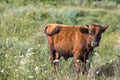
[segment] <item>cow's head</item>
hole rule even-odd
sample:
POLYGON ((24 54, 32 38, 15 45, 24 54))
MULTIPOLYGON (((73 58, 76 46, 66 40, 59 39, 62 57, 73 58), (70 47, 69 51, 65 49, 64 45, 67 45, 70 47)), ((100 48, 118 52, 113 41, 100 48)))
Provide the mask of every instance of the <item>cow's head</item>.
POLYGON ((103 26, 95 24, 92 24, 88 26, 88 30, 89 36, 90 45, 93 47, 95 47, 99 46, 99 41, 100 43, 102 33, 106 31, 105 30, 109 27, 107 26, 103 26))

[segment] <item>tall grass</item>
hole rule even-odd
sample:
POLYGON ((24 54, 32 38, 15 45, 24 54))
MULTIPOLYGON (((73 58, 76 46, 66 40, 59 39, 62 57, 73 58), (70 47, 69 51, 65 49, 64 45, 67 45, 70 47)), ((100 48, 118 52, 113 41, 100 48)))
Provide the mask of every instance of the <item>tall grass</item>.
POLYGON ((120 71, 119 66, 120 66, 119 61, 119 52, 120 46, 119 48, 120 43, 119 39, 120 23, 120 15, 119 13, 115 13, 111 11, 101 10, 82 10, 77 7, 78 8, 74 7, 73 8, 69 7, 62 8, 58 7, 52 7, 48 8, 47 6, 43 7, 44 6, 34 6, 30 5, 22 6, 17 6, 4 3, 0 5, 0 80, 74 80, 75 78, 73 67, 69 67, 73 59, 69 59, 68 61, 64 61, 61 57, 60 66, 61 66, 59 71, 58 72, 54 72, 50 64, 49 57, 49 53, 47 47, 47 43, 46 38, 44 32, 45 25, 49 23, 59 23, 73 25, 84 25, 94 23, 105 25, 109 26, 108 30, 104 33, 101 42, 100 47, 96 49, 93 57, 91 61, 89 73, 87 74, 91 74, 89 78, 85 78, 87 77, 87 75, 81 76, 81 80, 87 80, 85 79, 92 80, 90 79, 103 80, 110 80, 108 79, 119 80, 119 74, 120 76, 119 69, 120 71), (108 76, 106 76, 106 72, 108 72, 111 67, 112 64, 114 72, 110 72, 111 74, 114 73, 114 75, 108 76))

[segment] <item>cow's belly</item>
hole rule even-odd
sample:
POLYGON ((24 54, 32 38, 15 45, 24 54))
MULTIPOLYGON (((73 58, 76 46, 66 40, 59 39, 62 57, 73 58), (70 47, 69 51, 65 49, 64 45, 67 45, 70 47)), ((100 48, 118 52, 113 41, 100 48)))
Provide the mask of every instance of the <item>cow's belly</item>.
POLYGON ((55 47, 55 50, 63 57, 65 58, 63 59, 68 59, 69 57, 73 57, 72 49, 69 48, 71 47, 63 46, 59 47, 61 46, 57 47, 55 47))

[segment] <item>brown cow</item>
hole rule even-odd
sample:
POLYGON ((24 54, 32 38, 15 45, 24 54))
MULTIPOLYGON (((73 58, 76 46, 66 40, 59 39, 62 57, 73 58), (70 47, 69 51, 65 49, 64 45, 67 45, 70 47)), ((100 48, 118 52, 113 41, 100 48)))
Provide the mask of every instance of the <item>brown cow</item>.
POLYGON ((79 62, 81 62, 81 68, 82 72, 83 72, 85 64, 87 59, 89 59, 90 56, 92 52, 95 47, 99 46, 99 41, 100 43, 102 33, 107 29, 107 26, 103 26, 95 24, 92 24, 87 27, 88 26, 73 26, 57 24, 48 24, 45 29, 45 34, 47 35, 48 45, 50 52, 50 57, 51 63, 56 71, 58 67, 58 65, 56 65, 62 55, 66 61, 69 57, 74 57, 74 62, 75 66, 76 76, 77 80, 79 79, 79 74, 80 66, 79 62))

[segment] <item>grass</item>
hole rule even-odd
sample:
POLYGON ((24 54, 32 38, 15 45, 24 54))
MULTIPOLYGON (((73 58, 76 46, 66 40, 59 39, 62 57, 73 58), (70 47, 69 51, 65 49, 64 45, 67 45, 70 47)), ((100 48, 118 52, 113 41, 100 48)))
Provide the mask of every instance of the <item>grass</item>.
POLYGON ((113 10, 103 9, 85 9, 87 8, 81 9, 81 7, 79 6, 70 8, 72 7, 67 6, 61 7, 60 6, 56 7, 52 6, 49 8, 50 5, 42 6, 27 5, 15 6, 17 5, 8 4, 4 3, 4 4, 0 3, 0 80, 73 80, 75 79, 75 75, 73 69, 70 65, 73 59, 68 59, 68 61, 64 61, 61 57, 60 66, 61 66, 59 71, 58 72, 54 72, 50 64, 49 57, 49 53, 48 51, 46 37, 44 33, 44 29, 46 24, 51 23, 59 23, 73 25, 84 25, 94 23, 105 25, 109 26, 108 30, 103 34, 101 42, 100 47, 95 49, 94 54, 89 65, 90 66, 89 73, 88 71, 89 78, 87 75, 81 76, 81 80, 87 80, 85 79, 92 80, 92 79, 99 80, 118 80, 120 79, 119 74, 120 76, 119 70, 120 72, 120 59, 119 55, 120 45, 120 41, 119 37, 120 29, 120 13, 113 10), (112 73, 108 75, 107 74, 107 73, 112 73))

